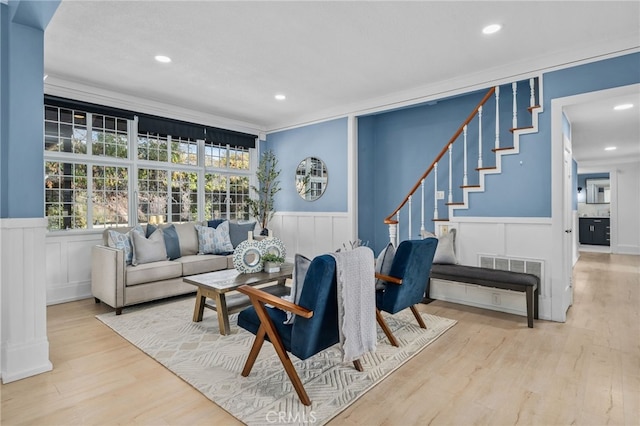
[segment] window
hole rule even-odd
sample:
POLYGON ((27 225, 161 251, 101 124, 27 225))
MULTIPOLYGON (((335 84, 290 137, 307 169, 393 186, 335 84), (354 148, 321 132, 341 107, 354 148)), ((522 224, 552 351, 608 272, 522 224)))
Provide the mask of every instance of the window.
POLYGON ((88 188, 87 183, 87 166, 83 164, 60 162, 53 162, 47 161, 45 165, 45 211, 48 221, 49 230, 78 229, 83 229, 87 227, 88 188))
POLYGON ((248 199, 251 168, 250 152, 255 142, 255 136, 207 127, 208 134, 202 126, 144 115, 135 118, 135 113, 80 102, 45 96, 44 121, 45 213, 51 231, 75 229, 99 229, 116 226, 129 226, 140 223, 184 222, 215 218, 248 219, 244 202, 248 199), (204 140, 205 133, 228 143, 215 143, 204 140), (241 146, 229 145, 235 141, 241 146))

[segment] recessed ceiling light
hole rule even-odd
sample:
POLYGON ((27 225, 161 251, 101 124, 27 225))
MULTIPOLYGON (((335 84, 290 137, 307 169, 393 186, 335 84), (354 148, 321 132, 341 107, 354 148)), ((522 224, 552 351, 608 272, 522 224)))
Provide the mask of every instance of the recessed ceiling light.
POLYGON ((156 61, 163 63, 169 63, 173 60, 167 56, 161 55, 156 55, 155 58, 156 61))
POLYGON ((286 96, 283 94, 277 94, 274 96, 276 100, 282 101, 286 99, 286 96))
POLYGON ((619 110, 624 110, 632 108, 635 105, 628 103, 626 104, 621 104, 614 107, 614 110, 621 111, 619 110))
POLYGON ((484 33, 482 34, 492 34, 497 32, 501 30, 502 26, 499 24, 492 24, 483 28, 482 32, 484 33))
POLYGON ((605 151, 612 151, 617 149, 617 147, 613 146, 609 146, 611 147, 607 147, 606 146, 605 151))

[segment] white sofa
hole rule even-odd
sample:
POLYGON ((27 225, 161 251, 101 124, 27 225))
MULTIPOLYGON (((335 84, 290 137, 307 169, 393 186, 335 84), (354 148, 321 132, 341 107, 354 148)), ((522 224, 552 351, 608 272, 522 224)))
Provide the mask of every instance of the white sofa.
MULTIPOLYGON (((196 224, 207 226, 207 222, 189 222, 174 225, 179 240, 180 256, 173 260, 160 260, 135 266, 126 264, 124 250, 108 246, 108 229, 103 232, 103 244, 92 247, 91 282, 92 293, 97 303, 102 302, 116 309, 116 314, 120 315, 125 307, 145 302, 197 291, 195 286, 183 283, 183 277, 198 274, 233 268, 232 255, 198 254, 198 234, 195 227, 196 224)), ((255 222, 243 223, 230 222, 230 234, 234 247, 247 238, 247 230, 253 230, 255 222)), ((126 233, 132 228, 110 228, 121 233, 126 233)), ((145 233, 147 226, 143 226, 145 233)))

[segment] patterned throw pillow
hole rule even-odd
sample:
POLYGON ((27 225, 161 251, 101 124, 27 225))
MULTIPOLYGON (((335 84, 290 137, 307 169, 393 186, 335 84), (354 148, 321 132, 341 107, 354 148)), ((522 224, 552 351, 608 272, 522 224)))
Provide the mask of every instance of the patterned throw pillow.
POLYGON ((126 265, 131 265, 133 256, 133 252, 131 242, 131 235, 134 231, 144 237, 144 231, 141 225, 137 225, 126 233, 122 233, 114 230, 108 230, 108 247, 119 249, 124 251, 124 257, 126 265))
POLYGON ((198 233, 199 254, 220 254, 233 252, 233 246, 230 242, 228 221, 225 221, 216 228, 211 228, 206 226, 194 225, 198 233))

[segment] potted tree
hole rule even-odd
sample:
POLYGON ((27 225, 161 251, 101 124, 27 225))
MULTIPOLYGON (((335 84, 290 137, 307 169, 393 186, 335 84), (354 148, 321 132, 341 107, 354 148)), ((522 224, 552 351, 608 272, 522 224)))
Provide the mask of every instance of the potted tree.
POLYGON ((274 207, 274 198, 276 193, 280 191, 280 183, 278 179, 280 172, 278 168, 278 161, 274 154, 271 150, 267 150, 261 156, 256 174, 258 186, 251 185, 251 189, 257 196, 257 198, 251 198, 247 200, 248 207, 251 215, 256 218, 262 229, 261 235, 268 235, 268 231, 267 227, 275 212, 274 207))
POLYGON ((285 259, 273 253, 267 253, 262 256, 262 261, 264 266, 263 268, 265 272, 270 273, 279 272, 281 264, 284 263, 285 259))

